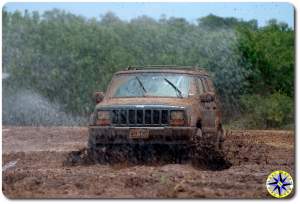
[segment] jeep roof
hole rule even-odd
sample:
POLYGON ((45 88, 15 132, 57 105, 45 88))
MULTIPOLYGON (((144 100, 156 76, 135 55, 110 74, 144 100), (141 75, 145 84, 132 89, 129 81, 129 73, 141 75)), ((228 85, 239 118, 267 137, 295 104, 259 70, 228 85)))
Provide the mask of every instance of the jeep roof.
POLYGON ((148 66, 129 66, 124 70, 116 72, 116 75, 120 74, 133 73, 145 73, 149 72, 154 73, 152 72, 157 72, 162 73, 160 72, 167 73, 179 73, 183 74, 200 75, 204 75, 208 76, 208 74, 206 70, 202 68, 200 68, 196 66, 187 66, 167 65, 150 65, 148 66))

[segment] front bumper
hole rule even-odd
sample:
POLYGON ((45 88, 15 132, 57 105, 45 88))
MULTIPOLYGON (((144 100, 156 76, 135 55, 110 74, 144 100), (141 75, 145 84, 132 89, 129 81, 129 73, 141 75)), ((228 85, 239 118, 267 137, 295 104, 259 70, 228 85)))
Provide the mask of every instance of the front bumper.
POLYGON ((197 128, 193 127, 109 127, 89 126, 89 142, 96 145, 101 144, 132 144, 136 143, 153 144, 186 144, 190 139, 196 132, 197 128), (129 137, 129 133, 131 128, 136 128, 145 129, 149 130, 149 138, 137 138, 133 139, 129 137))

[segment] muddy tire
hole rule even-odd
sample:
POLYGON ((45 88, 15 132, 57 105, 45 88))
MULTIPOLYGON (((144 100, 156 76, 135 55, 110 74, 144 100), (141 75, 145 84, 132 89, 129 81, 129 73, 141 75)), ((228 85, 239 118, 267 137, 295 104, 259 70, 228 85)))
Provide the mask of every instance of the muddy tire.
POLYGON ((223 137, 223 131, 221 131, 221 130, 216 133, 206 133, 201 131, 203 130, 199 129, 198 129, 191 141, 191 150, 190 155, 192 163, 195 167, 200 168, 198 167, 213 170, 220 170, 225 169, 230 167, 230 163, 229 162, 225 160, 225 156, 223 151, 222 149, 224 140, 223 137))

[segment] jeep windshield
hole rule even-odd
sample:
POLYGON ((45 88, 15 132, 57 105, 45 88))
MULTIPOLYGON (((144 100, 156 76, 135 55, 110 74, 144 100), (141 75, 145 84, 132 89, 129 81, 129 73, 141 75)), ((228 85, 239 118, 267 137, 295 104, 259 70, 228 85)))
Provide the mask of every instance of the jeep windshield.
POLYGON ((176 97, 183 98, 188 97, 190 85, 191 77, 187 75, 180 74, 158 73, 134 73, 132 74, 122 74, 118 75, 113 78, 112 85, 108 91, 112 97, 120 98, 123 97, 176 97))

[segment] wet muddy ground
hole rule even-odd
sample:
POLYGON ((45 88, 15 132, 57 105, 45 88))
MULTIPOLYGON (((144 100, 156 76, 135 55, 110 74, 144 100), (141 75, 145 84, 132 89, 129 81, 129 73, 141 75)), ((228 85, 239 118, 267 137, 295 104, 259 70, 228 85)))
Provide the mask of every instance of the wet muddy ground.
POLYGON ((50 128, 40 127, 3 127, 2 147, 3 151, 2 178, 3 184, 2 189, 4 194, 10 198, 271 198, 265 187, 266 177, 274 170, 284 170, 288 172, 294 177, 294 131, 264 131, 260 130, 250 131, 227 131, 224 147, 226 152, 226 159, 233 164, 230 168, 219 171, 214 171, 196 168, 188 162, 184 164, 167 163, 161 164, 141 164, 137 165, 127 164, 101 165, 87 162, 71 165, 67 162, 70 154, 86 148, 87 138, 87 129, 75 127, 54 127, 50 128))

